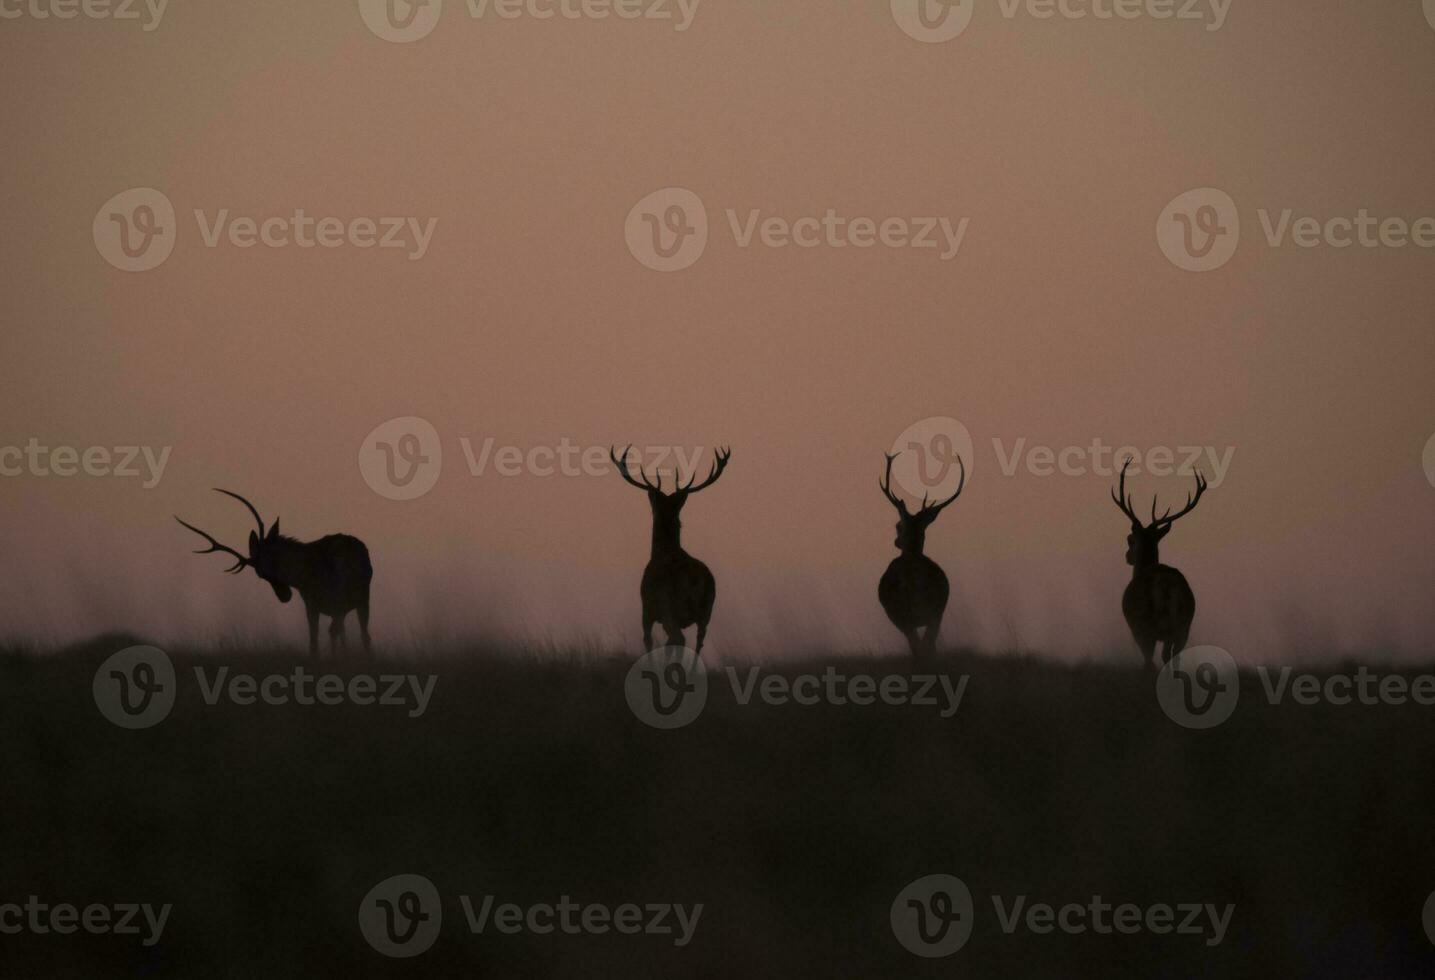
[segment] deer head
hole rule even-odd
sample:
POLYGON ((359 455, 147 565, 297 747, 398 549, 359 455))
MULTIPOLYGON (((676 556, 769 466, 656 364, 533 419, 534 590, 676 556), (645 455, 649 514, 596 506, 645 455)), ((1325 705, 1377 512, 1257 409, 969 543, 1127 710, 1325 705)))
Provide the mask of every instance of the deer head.
POLYGON ((243 555, 231 548, 220 543, 207 533, 177 517, 175 519, 183 526, 202 537, 209 543, 209 547, 194 552, 195 554, 224 553, 236 559, 235 564, 224 571, 231 574, 237 574, 247 567, 253 568, 260 578, 270 584, 277 598, 286 604, 292 597, 292 587, 280 579, 277 565, 276 546, 286 539, 281 538, 278 518, 266 533, 263 521, 255 507, 243 497, 226 490, 214 488, 218 492, 240 501, 250 512, 256 521, 257 531, 250 531, 248 542, 248 556, 243 555))
POLYGON ((884 480, 879 481, 879 486, 887 500, 896 508, 899 516, 894 545, 905 554, 922 554, 924 547, 926 529, 932 524, 943 509, 957 499, 964 487, 965 477, 964 462, 958 456, 959 472, 959 484, 955 492, 945 500, 930 503, 925 494, 920 508, 915 515, 909 511, 904 501, 890 490, 892 464, 899 454, 886 454, 886 468, 884 480))
POLYGON ((1125 489, 1126 472, 1132 460, 1129 456, 1122 467, 1118 488, 1112 491, 1112 499, 1131 522, 1131 531, 1127 539, 1126 562, 1134 567, 1143 567, 1159 563, 1159 543, 1169 532, 1175 521, 1194 510, 1207 488, 1206 480, 1200 472, 1196 472, 1196 489, 1194 495, 1189 495, 1187 503, 1179 512, 1172 514, 1169 508, 1158 518, 1157 514, 1158 500, 1153 496, 1150 520, 1148 524, 1136 515, 1130 498, 1125 489))
POLYGON ((709 476, 701 483, 694 486, 695 474, 690 475, 686 484, 680 483, 675 475, 675 489, 670 492, 663 491, 661 473, 657 477, 657 484, 650 482, 640 464, 638 478, 634 478, 628 469, 627 457, 632 448, 630 444, 620 457, 610 446, 610 457, 623 479, 632 486, 646 492, 653 516, 653 548, 655 552, 679 547, 681 524, 679 515, 689 496, 702 490, 716 482, 723 472, 731 456, 730 449, 722 448, 715 450, 715 461, 709 476))

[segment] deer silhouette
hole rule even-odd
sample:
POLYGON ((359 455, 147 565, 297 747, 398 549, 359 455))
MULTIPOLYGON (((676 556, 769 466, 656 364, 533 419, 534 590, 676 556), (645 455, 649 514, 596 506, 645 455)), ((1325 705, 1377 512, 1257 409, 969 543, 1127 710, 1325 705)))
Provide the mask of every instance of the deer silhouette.
POLYGON ((729 449, 717 449, 712 470, 703 483, 693 486, 694 473, 685 485, 676 481, 673 492, 663 492, 661 473, 656 484, 650 483, 640 464, 638 479, 633 477, 627 466, 628 446, 620 458, 610 446, 610 456, 619 473, 628 484, 646 492, 653 517, 651 552, 640 583, 644 650, 653 650, 652 630, 655 623, 663 627, 669 645, 684 645, 683 631, 695 623, 697 628, 695 652, 700 655, 715 601, 715 580, 707 565, 687 553, 680 544, 681 524, 679 516, 689 496, 715 484, 732 457, 729 449))
POLYGON ((210 545, 194 554, 225 553, 237 560, 226 572, 236 575, 249 566, 270 586, 281 603, 288 603, 297 590, 305 607, 308 624, 310 656, 318 655, 318 627, 321 614, 331 617, 329 633, 331 653, 341 644, 347 646, 343 621, 350 610, 356 611, 365 653, 370 652, 371 644, 368 628, 370 587, 372 568, 367 548, 359 539, 343 534, 330 535, 307 543, 280 534, 278 518, 266 533, 263 519, 250 501, 228 490, 214 489, 241 502, 253 515, 258 528, 249 535, 247 557, 224 545, 205 532, 177 517, 178 523, 204 538, 210 545))
POLYGON ((1127 538, 1126 562, 1133 568, 1132 579, 1123 592, 1122 611, 1147 668, 1152 668, 1156 644, 1163 644, 1163 663, 1168 662, 1186 646, 1195 610, 1195 596, 1184 576, 1176 569, 1159 562, 1159 544, 1177 520, 1194 510, 1208 486, 1203 475, 1197 471, 1195 492, 1180 512, 1173 514, 1168 509, 1157 518, 1157 499, 1153 497, 1149 524, 1137 516, 1125 488, 1126 471, 1132 461, 1128 458, 1122 468, 1118 488, 1112 491, 1112 498, 1131 523, 1131 532, 1127 538))
POLYGON ((901 552, 888 566, 879 581, 878 592, 879 600, 889 619, 906 638, 914 658, 925 659, 935 655, 936 642, 949 596, 949 582, 941 567, 923 553, 926 531, 943 509, 956 500, 964 488, 965 476, 964 462, 958 457, 960 475, 957 490, 946 500, 929 503, 925 495, 918 513, 909 512, 906 503, 890 491, 892 465, 898 454, 887 454, 885 477, 878 483, 885 497, 898 511, 895 545, 901 552))

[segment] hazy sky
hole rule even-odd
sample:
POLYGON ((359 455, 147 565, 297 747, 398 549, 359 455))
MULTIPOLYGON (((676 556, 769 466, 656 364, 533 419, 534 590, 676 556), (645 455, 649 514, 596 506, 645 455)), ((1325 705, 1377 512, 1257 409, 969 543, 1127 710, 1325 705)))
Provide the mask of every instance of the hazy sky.
MULTIPOLYGON (((1135 655, 1120 617, 1125 523, 1108 498, 1110 447, 1210 447, 1225 469, 1195 513, 1176 525, 1162 558, 1187 574, 1199 601, 1192 642, 1218 643, 1239 659, 1430 647, 1435 492, 1421 452, 1435 431, 1435 247, 1298 246, 1294 222, 1399 218, 1435 245, 1435 32, 1416 1, 1239 0, 1206 21, 1035 16, 982 2, 955 39, 923 43, 883 1, 662 4, 672 19, 479 17, 449 0, 427 37, 391 44, 367 27, 355 3, 200 4, 173 0, 153 31, 137 21, 0 18, 0 446, 171 448, 159 483, 143 477, 39 475, 51 465, 7 454, 1 633, 55 639, 122 627, 168 643, 236 630, 300 641, 304 617, 248 574, 229 580, 222 559, 193 557, 191 536, 170 519, 176 513, 240 548, 250 526, 230 487, 304 539, 347 530, 368 542, 376 568, 373 628, 378 643, 489 631, 613 644, 637 642, 637 582, 648 551, 648 508, 611 472, 543 475, 544 447, 732 445, 732 463, 685 511, 685 544, 719 579, 710 643, 716 657, 825 644, 901 648, 875 600, 895 518, 876 486, 884 451, 927 418, 954 418, 971 434, 971 480, 928 534, 927 549, 954 582, 944 638, 1004 650, 1135 655), (1228 193, 1240 215, 1235 256, 1213 272, 1180 269, 1157 245, 1158 218, 1173 199, 1197 187, 1228 193), (366 436, 387 420, 412 416, 431 422, 443 447, 436 485, 416 500, 392 500, 372 490, 359 465, 366 436), (173 204, 172 253, 156 269, 125 273, 105 261, 92 231, 107 201, 130 188, 156 188, 173 204), (706 210, 707 245, 693 265, 668 273, 645 266, 628 247, 630 210, 661 188, 685 188, 706 210), (236 246, 221 219, 404 218, 403 248, 236 246), (540 455, 518 475, 471 474, 462 441, 540 455), (931 223, 938 248, 895 247, 931 223), (1011 456, 1047 446, 1069 464, 1048 474, 1040 454, 1011 456)), ((1180 503, 1189 476, 1132 478, 1133 496, 1180 503)))

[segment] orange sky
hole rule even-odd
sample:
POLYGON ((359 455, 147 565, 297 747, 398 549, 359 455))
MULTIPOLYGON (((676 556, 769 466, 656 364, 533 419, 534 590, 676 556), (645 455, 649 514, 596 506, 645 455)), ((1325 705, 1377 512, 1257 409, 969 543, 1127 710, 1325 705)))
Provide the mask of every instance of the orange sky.
MULTIPOLYGON (((1102 475, 1002 471, 1015 446, 1212 447, 1230 468, 1162 548, 1198 595, 1193 642, 1217 643, 1243 659, 1389 649, 1408 656, 1429 651, 1435 498, 1421 455, 1435 428, 1435 248, 1271 246, 1259 217, 1435 217, 1435 34, 1416 3, 1233 2, 1219 31, 1194 21, 1041 18, 983 3, 959 38, 921 44, 902 31, 884 2, 703 1, 682 32, 668 19, 475 18, 451 0, 427 38, 401 45, 374 36, 353 5, 172 3, 155 30, 113 20, 0 19, 0 123, 8 153, 0 197, 4 447, 172 447, 161 479, 6 474, 4 634, 59 639, 119 627, 174 643, 233 630, 300 641, 303 617, 251 576, 226 580, 221 559, 192 557, 176 512, 239 547, 248 528, 242 509, 207 488, 235 488, 301 538, 347 530, 368 542, 376 565, 374 631, 380 644, 489 631, 634 644, 648 505, 614 475, 470 475, 460 439, 516 446, 732 445, 732 466, 685 510, 685 545, 718 575, 713 655, 780 654, 823 644, 899 649, 874 595, 891 547, 893 513, 876 488, 885 449, 924 418, 958 418, 973 438, 969 488, 929 532, 927 549, 954 581, 944 638, 989 648, 1132 656, 1120 617, 1125 527, 1102 475), (309 217, 410 217, 433 230, 421 259, 395 249, 206 246, 198 219, 290 217, 300 207, 309 217), (822 217, 968 220, 960 250, 740 245, 728 219, 822 217), (1200 275, 1175 267, 1156 245, 1156 219, 1177 194, 1206 186, 1227 192, 1240 210, 1241 244, 1228 265, 1200 275), (123 273, 101 258, 91 231, 101 204, 134 186, 160 189, 178 214, 172 255, 152 271, 123 273), (444 449, 438 484, 414 501, 386 500, 359 473, 360 444, 377 425, 410 415, 432 422, 444 449), (629 253, 624 220, 641 198, 669 186, 691 190, 708 214, 707 248, 689 269, 654 272, 629 253)), ((1183 500, 1188 478, 1133 477, 1136 499, 1183 500)))

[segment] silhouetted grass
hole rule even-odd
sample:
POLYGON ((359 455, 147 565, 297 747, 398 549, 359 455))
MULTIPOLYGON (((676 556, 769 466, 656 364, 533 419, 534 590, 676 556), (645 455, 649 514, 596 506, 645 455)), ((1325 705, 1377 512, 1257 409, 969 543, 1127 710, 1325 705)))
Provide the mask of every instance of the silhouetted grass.
MULTIPOLYGON (((284 651, 171 654, 183 681, 171 716, 152 730, 123 731, 103 719, 91 697, 93 670, 126 641, 112 637, 56 654, 0 654, 0 742, 6 791, 0 807, 0 901, 174 903, 163 941, 148 951, 133 936, 0 936, 0 976, 876 977, 1429 977, 1435 953, 1420 927, 1421 906, 1435 885, 1435 708, 1267 706, 1250 676, 1233 719, 1209 732, 1182 730, 1160 713, 1149 678, 1135 669, 963 655, 940 661, 940 671, 971 676, 960 711, 944 720, 935 708, 736 705, 721 668, 713 669, 708 707, 690 727, 665 733, 639 723, 622 697, 629 658, 478 650, 388 661, 304 660, 284 651), (205 706, 189 673, 195 663, 286 674, 299 662, 315 670, 436 673, 433 704, 421 719, 387 707, 205 706), (683 949, 664 936, 469 935, 458 903, 460 893, 526 904, 543 901, 704 903, 695 939, 683 949), (1234 921, 1219 947, 1192 936, 1001 933, 989 895, 1048 902, 1235 903, 1234 921), (888 906, 908 881, 941 871, 962 877, 977 899, 972 941, 951 959, 923 961, 898 946, 888 926, 888 906), (426 874, 444 897, 444 930, 419 960, 388 960, 369 948, 357 930, 357 906, 373 884, 398 873, 426 874)), ((845 674, 913 672, 906 660, 866 657, 831 660, 845 674)), ((780 666, 782 675, 823 670, 824 663, 780 666)))

